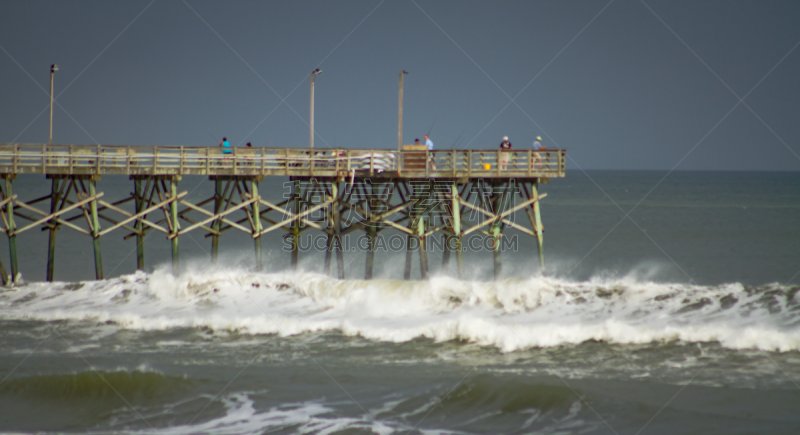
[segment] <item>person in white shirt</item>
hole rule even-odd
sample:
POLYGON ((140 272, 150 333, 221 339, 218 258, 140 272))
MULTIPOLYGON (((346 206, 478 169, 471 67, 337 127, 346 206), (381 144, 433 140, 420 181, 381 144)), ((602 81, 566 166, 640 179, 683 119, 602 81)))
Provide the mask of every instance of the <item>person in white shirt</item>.
POLYGON ((507 169, 508 164, 510 159, 510 153, 509 153, 512 149, 512 145, 508 138, 508 136, 504 136, 499 148, 502 151, 499 155, 499 161, 500 169, 503 170, 507 169))
MULTIPOLYGON (((541 167, 542 158, 541 153, 535 152, 533 154, 533 168, 541 167)), ((542 150, 547 149, 540 144, 542 140, 541 136, 537 136, 535 141, 533 143, 533 147, 534 151, 542 150)))
MULTIPOLYGON (((434 145, 434 144, 427 134, 424 137, 425 141, 425 145, 427 146, 429 151, 433 151, 434 145)), ((433 155, 430 155, 429 158, 431 169, 435 170, 436 168, 433 157, 433 155)))

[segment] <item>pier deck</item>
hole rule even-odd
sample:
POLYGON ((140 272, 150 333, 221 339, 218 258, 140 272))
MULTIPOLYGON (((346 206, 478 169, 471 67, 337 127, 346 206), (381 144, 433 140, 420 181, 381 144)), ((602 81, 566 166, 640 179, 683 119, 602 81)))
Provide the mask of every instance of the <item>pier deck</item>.
POLYGON ((556 178, 565 176, 565 150, 518 151, 470 150, 401 151, 382 149, 313 149, 291 148, 233 148, 231 154, 222 154, 222 148, 214 147, 169 146, 165 147, 139 146, 112 146, 21 144, 0 144, 0 173, 11 174, 31 173, 69 175, 196 175, 330 177, 345 176, 355 171, 359 175, 377 176, 381 178, 456 178, 556 178), (509 162, 505 167, 497 162, 505 158, 509 162), (535 161, 538 153, 540 161, 535 161))

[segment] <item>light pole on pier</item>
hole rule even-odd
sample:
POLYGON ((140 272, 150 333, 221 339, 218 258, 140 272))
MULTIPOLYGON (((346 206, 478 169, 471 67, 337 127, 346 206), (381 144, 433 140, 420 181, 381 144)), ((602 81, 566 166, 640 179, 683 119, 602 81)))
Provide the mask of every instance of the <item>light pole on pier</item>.
POLYGON ((399 108, 398 131, 398 152, 401 151, 402 145, 402 135, 403 113, 403 89, 404 75, 409 73, 404 70, 399 73, 399 108))
POLYGON ((49 144, 52 144, 53 132, 53 105, 54 99, 53 95, 54 87, 54 77, 55 71, 58 71, 58 65, 52 63, 50 74, 50 111, 49 134, 49 144))
POLYGON ((310 148, 314 148, 314 92, 315 76, 321 73, 323 71, 318 68, 311 72, 310 77, 310 148))

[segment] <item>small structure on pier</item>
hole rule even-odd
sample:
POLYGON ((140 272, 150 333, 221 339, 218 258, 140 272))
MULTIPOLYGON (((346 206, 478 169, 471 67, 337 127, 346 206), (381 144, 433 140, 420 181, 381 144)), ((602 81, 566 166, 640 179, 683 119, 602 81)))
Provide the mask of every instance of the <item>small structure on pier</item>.
POLYGON ((339 278, 345 278, 342 237, 358 230, 367 235, 365 279, 372 278, 376 241, 382 231, 393 229, 405 234, 407 251, 404 278, 410 278, 414 252, 419 254, 421 277, 428 277, 427 245, 433 236, 441 238, 445 266, 454 252, 459 278, 464 274, 462 238, 477 231, 492 241, 495 276, 500 274, 501 241, 504 229, 511 227, 537 240, 540 266, 544 268, 543 231, 539 206, 539 184, 565 175, 565 150, 510 151, 496 150, 429 150, 256 148, 235 148, 231 154, 222 154, 220 149, 208 147, 87 146, 83 145, 0 144, 0 216, 9 240, 11 274, 0 261, 0 273, 5 284, 13 282, 18 275, 16 236, 35 227, 50 230, 46 280, 54 280, 56 233, 59 228, 69 228, 93 238, 96 278, 104 278, 99 238, 121 228, 127 232, 123 239, 135 238, 137 246, 137 269, 144 269, 144 237, 148 231, 162 232, 171 243, 173 268, 179 268, 179 236, 193 230, 203 230, 212 240, 212 255, 216 260, 220 235, 233 228, 253 237, 257 268, 263 267, 261 237, 272 231, 284 231, 291 240, 291 265, 296 268, 299 254, 298 241, 303 232, 316 229, 326 236, 325 272, 330 273, 334 254, 339 278), (51 180, 51 195, 23 201, 14 191, 13 182, 18 174, 41 174, 51 180), (214 196, 194 204, 177 188, 183 175, 205 175, 215 184, 214 196), (134 191, 126 198, 110 199, 96 189, 101 176, 127 176, 133 181, 134 191), (259 193, 259 182, 266 177, 289 177, 291 189, 282 202, 271 202, 259 193), (525 210, 530 227, 514 221, 513 214, 525 210), (462 217, 468 212, 480 214, 484 218, 469 225, 462 217), (130 201, 135 205, 132 213, 119 206, 130 201), (18 227, 17 218, 27 221, 18 227), (39 203, 49 203, 49 210, 39 203))

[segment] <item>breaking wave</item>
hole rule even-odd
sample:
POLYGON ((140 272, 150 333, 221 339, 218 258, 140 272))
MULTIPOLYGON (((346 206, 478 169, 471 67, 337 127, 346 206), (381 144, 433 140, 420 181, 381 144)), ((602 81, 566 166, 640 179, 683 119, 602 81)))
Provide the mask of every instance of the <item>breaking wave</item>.
POLYGON ((176 277, 162 269, 150 274, 141 272, 98 282, 66 283, 33 283, 0 292, 0 319, 105 322, 129 329, 154 330, 182 327, 199 327, 250 334, 278 334, 284 336, 317 331, 334 331, 379 341, 404 342, 423 336, 437 341, 465 340, 509 352, 525 348, 556 346, 594 340, 615 343, 647 343, 657 341, 719 342, 723 347, 786 351, 800 349, 800 286, 769 285, 750 287, 736 283, 714 286, 651 282, 633 277, 594 279, 580 282, 550 277, 535 277, 494 282, 462 281, 447 277, 435 277, 427 281, 363 280, 339 280, 315 273, 260 273, 234 268, 188 271, 176 277))

